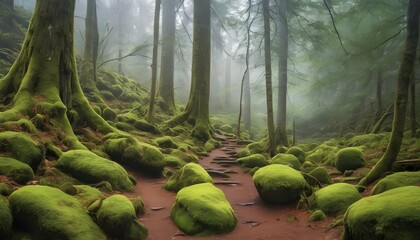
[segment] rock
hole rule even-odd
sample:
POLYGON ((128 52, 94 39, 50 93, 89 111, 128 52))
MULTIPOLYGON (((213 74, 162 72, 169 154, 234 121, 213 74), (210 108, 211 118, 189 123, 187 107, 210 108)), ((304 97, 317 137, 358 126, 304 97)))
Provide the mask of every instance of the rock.
POLYGON ((242 165, 242 167, 247 168, 262 167, 268 165, 268 162, 264 156, 265 155, 259 154, 254 154, 244 157, 242 157, 236 160, 236 162, 242 165))
POLYGON ((203 167, 195 163, 188 163, 178 170, 175 174, 171 176, 165 184, 164 186, 165 190, 177 192, 183 188, 189 186, 196 184, 203 183, 214 183, 212 178, 203 167))
POLYGON ((295 169, 299 171, 301 168, 301 164, 297 157, 296 156, 291 154, 280 153, 276 155, 270 160, 271 165, 272 164, 279 164, 286 165, 295 169))
POLYGON ((309 221, 321 221, 327 218, 327 217, 322 210, 317 210, 313 212, 309 218, 309 221))
POLYGON ((379 181, 372 190, 370 194, 374 195, 399 187, 414 185, 419 185, 420 183, 420 172, 399 172, 391 175, 387 176, 379 181))
POLYGON ((317 167, 310 172, 309 171, 309 175, 313 177, 318 180, 319 183, 324 184, 331 184, 332 182, 332 180, 325 167, 320 166, 318 167, 317 167))
POLYGON ((357 239, 367 239, 371 240, 390 239, 418 239, 420 235, 420 209, 419 205, 420 193, 420 187, 416 186, 407 186, 389 190, 380 194, 368 197, 358 201, 350 206, 344 216, 344 240, 357 239))
POLYGON ((363 153, 359 148, 353 147, 347 147, 349 148, 344 148, 338 151, 335 157, 335 163, 334 161, 335 166, 339 171, 344 173, 347 170, 355 170, 365 165, 365 161, 364 158, 363 153))
POLYGON ((177 194, 175 203, 172 208, 171 214, 171 218, 178 227, 184 232, 189 235, 200 235, 198 236, 217 234, 232 231, 236 225, 237 219, 230 205, 222 191, 210 183, 200 183, 181 189, 177 194))
POLYGON ((254 183, 259 194, 261 198, 265 201, 270 203, 281 204, 285 204, 290 203, 299 199, 300 198, 300 194, 310 189, 308 184, 300 172, 288 166, 277 164, 273 164, 261 168, 254 173, 253 177, 254 183))
POLYGON ((34 178, 34 173, 31 167, 28 165, 15 159, 11 158, 4 157, 0 157, 0 175, 4 175, 20 184, 24 184, 30 181, 34 178))
POLYGON ((5 197, 1 196, 0 197, 0 236, 1 236, 7 239, 10 235, 12 227, 13 220, 12 213, 10 209, 9 203, 5 197))
POLYGON ((304 151, 299 147, 293 146, 288 149, 286 153, 289 154, 291 154, 298 158, 299 162, 302 164, 304 163, 306 155, 304 151))
POLYGON ((154 140, 157 145, 162 148, 168 148, 177 149, 179 146, 176 144, 174 142, 171 137, 167 136, 162 136, 164 137, 159 137, 154 140))
POLYGON ((102 116, 105 120, 111 121, 114 121, 116 119, 117 115, 115 112, 115 111, 108 107, 104 108, 102 116))

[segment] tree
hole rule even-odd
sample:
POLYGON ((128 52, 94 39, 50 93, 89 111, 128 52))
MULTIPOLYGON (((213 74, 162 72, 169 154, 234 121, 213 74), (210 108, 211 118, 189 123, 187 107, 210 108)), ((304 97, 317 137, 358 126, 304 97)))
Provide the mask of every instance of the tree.
POLYGON ((194 7, 193 32, 193 49, 192 60, 191 83, 189 99, 184 112, 167 121, 169 126, 179 124, 186 121, 194 125, 191 135, 197 139, 205 142, 211 138, 211 130, 209 116, 210 75, 211 41, 210 0, 194 0, 194 7))
POLYGON ((158 95, 162 98, 163 102, 160 104, 162 111, 174 112, 176 109, 174 97, 174 50, 175 42, 176 20, 176 0, 163 0, 162 5, 162 47, 161 58, 160 79, 159 84, 158 95))
POLYGON ((155 3, 154 27, 153 44, 152 68, 152 74, 151 85, 150 96, 149 109, 147 118, 149 122, 151 122, 153 118, 156 90, 157 75, 158 49, 159 35, 160 15, 160 10, 161 0, 156 0, 155 3))
POLYGON ((398 155, 401 146, 405 124, 409 88, 414 70, 414 66, 416 58, 416 52, 418 43, 419 33, 420 2, 415 0, 410 0, 409 3, 407 13, 407 34, 405 44, 405 48, 399 71, 397 82, 397 89, 394 106, 394 115, 390 140, 387 148, 383 156, 380 160, 371 170, 366 177, 361 180, 358 184, 365 186, 373 182, 382 176, 386 171, 390 170, 398 155))
POLYGON ((99 38, 97 16, 96 4, 96 0, 87 0, 87 8, 85 20, 85 33, 84 52, 80 69, 80 81, 83 89, 85 93, 94 94, 94 93, 99 94, 98 90, 96 86, 97 61, 98 57, 98 50, 99 38))
POLYGON ((278 101, 277 110, 276 139, 276 145, 289 146, 286 127, 286 117, 287 91, 287 87, 288 81, 287 77, 288 45, 288 31, 287 8, 287 0, 279 0, 277 7, 278 7, 278 28, 279 34, 278 59, 278 101))
POLYGON ((269 152, 273 157, 275 154, 275 147, 276 149, 275 140, 275 136, 273 110, 272 85, 272 79, 271 58, 271 54, 270 19, 269 0, 263 0, 262 3, 263 7, 264 29, 264 41, 265 63, 265 70, 266 88, 267 110, 268 139, 269 152))

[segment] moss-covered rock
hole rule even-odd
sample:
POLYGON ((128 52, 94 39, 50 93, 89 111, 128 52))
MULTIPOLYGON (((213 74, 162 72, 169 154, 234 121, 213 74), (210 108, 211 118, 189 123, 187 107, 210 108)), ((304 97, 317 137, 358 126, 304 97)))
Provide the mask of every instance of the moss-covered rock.
POLYGON ((229 203, 226 199, 224 193, 219 189, 210 183, 200 183, 181 189, 177 194, 175 203, 173 206, 171 214, 171 218, 178 227, 184 232, 189 235, 208 235, 232 231, 237 223, 236 217, 229 203))
POLYGON ((334 216, 344 214, 348 207, 355 202, 361 199, 361 196, 356 187, 353 185, 345 183, 337 183, 325 187, 315 192, 310 198, 310 202, 311 208, 318 209, 322 210, 325 214, 334 216))
POLYGON ((133 191, 134 189, 133 185, 129 178, 128 173, 119 164, 107 159, 98 156, 90 151, 84 150, 71 150, 63 154, 58 160, 57 167, 61 170, 71 175, 82 182, 89 183, 98 183, 104 181, 106 181, 110 183, 114 189, 126 191, 133 191))
POLYGON ((117 122, 116 124, 115 122, 115 127, 120 130, 127 132, 132 132, 135 128, 130 124, 123 122, 117 122))
POLYGON ((212 178, 203 167, 195 163, 188 163, 178 170, 175 174, 171 176, 165 184, 164 187, 167 190, 177 192, 183 188, 189 186, 196 184, 203 183, 214 183, 212 178))
POLYGON ((251 153, 248 148, 243 148, 239 150, 237 154, 237 157, 240 158, 245 157, 251 155, 251 153))
POLYGON ((393 189, 374 196, 367 197, 358 201, 350 206, 344 216, 344 226, 345 230, 343 239, 347 240, 354 239, 367 239, 371 240, 394 239, 417 239, 420 235, 420 209, 419 205, 420 193, 420 187, 414 186, 407 186, 393 189))
POLYGON ((321 221, 327 218, 327 217, 322 210, 317 210, 313 212, 309 218, 309 221, 321 221))
POLYGON ((291 154, 298 158, 299 162, 302 164, 305 160, 306 155, 304 151, 299 147, 293 146, 288 149, 286 153, 289 154, 291 154))
POLYGON ((12 188, 8 186, 8 185, 4 183, 0 183, 0 195, 5 196, 9 196, 12 192, 12 188))
POLYGON ((414 185, 420 186, 420 172, 399 172, 391 175, 387 176, 379 181, 372 190, 371 193, 373 195, 377 194, 399 187, 414 185))
POLYGON ((0 175, 4 175, 14 180, 18 183, 20 184, 24 184, 30 181, 34 178, 34 173, 31 167, 28 165, 15 159, 11 158, 4 157, 0 157, 0 175))
POLYGON ((186 164, 185 162, 178 157, 170 155, 166 155, 168 156, 165 156, 165 166, 170 167, 176 168, 180 168, 186 164))
POLYGON ((134 122, 133 125, 135 128, 141 131, 148 132, 155 134, 156 134, 160 131, 155 126, 143 120, 138 120, 134 122))
POLYGON ((44 146, 32 140, 29 136, 24 133, 6 131, 0 133, 0 151, 7 153, 7 155, 22 162, 27 164, 34 170, 36 170, 38 166, 45 158, 45 150, 44 146))
POLYGON ((321 145, 317 147, 310 152, 309 152, 307 157, 305 158, 306 160, 311 162, 317 164, 321 163, 330 164, 333 162, 335 155, 338 150, 338 148, 324 144, 321 144, 321 145))
POLYGON ((265 155, 259 154, 253 154, 248 156, 239 158, 235 161, 238 163, 242 165, 242 167, 247 168, 262 167, 268 165, 268 162, 264 156, 265 155))
POLYGON ((289 166, 295 169, 296 170, 300 170, 301 168, 301 164, 296 156, 289 154, 280 153, 276 155, 270 160, 271 165, 272 164, 280 164, 289 166))
POLYGON ((335 157, 335 163, 334 161, 335 166, 339 171, 344 173, 347 170, 355 170, 365 165, 365 161, 364 158, 363 153, 359 148, 351 147, 347 147, 349 148, 344 148, 338 151, 335 157))
POLYGON ((207 152, 209 152, 221 146, 221 143, 218 141, 214 139, 210 138, 211 139, 207 140, 204 146, 204 150, 207 152))
POLYGON ((167 136, 162 136, 164 137, 159 137, 154 140, 156 144, 157 145, 162 148, 171 148, 175 149, 179 147, 172 139, 171 137, 167 136))
POLYGON ((33 234, 41 239, 70 239, 74 240, 95 239, 106 239, 106 237, 99 227, 94 223, 81 204, 73 197, 65 193, 58 189, 46 186, 39 186, 33 185, 23 187, 17 190, 10 195, 9 200, 13 215, 14 223, 17 227, 22 228, 33 234))
POLYGON ((331 184, 332 182, 332 180, 325 167, 320 166, 318 167, 317 167, 310 172, 309 171, 309 175, 313 177, 318 180, 319 183, 324 184, 331 184))
POLYGON ((136 220, 137 219, 135 209, 130 200, 126 197, 122 195, 113 195, 104 200, 96 215, 99 226, 107 233, 109 237, 118 239, 137 240, 142 240, 147 238, 148 234, 147 228, 136 220))
POLYGON ((94 202, 99 199, 104 198, 104 196, 102 192, 98 189, 90 186, 84 185, 74 185, 75 189, 76 189, 76 193, 74 196, 85 208, 89 206, 94 202))
POLYGON ((266 152, 268 148, 268 146, 266 142, 264 141, 259 141, 261 142, 257 142, 251 143, 247 145, 247 149, 249 150, 251 154, 262 153, 266 152))
POLYGON ((267 202, 272 203, 281 204, 285 204, 290 203, 299 199, 301 194, 306 191, 310 188, 308 184, 304 178, 301 173, 290 167, 285 165, 277 164, 273 164, 261 168, 254 173, 253 177, 254 183, 259 194, 262 199, 267 202))
POLYGON ((154 176, 160 176, 162 172, 165 165, 165 159, 162 153, 157 149, 153 147, 144 147, 137 145, 135 145, 130 147, 126 148, 123 154, 122 162, 128 165, 137 170, 149 175, 154 176))
POLYGON ((10 209, 9 203, 5 197, 1 196, 0 197, 0 236, 5 239, 9 239, 8 238, 10 235, 11 230, 13 221, 12 213, 10 209))
POLYGON ((115 111, 108 107, 107 107, 105 108, 104 109, 102 115, 104 119, 110 121, 114 121, 116 119, 117 115, 115 112, 115 111))

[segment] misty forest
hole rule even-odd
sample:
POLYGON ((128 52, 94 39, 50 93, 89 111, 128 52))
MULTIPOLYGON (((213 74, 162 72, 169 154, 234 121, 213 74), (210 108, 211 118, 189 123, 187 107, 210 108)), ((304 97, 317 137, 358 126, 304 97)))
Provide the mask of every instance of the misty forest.
POLYGON ((96 240, 101 239, 141 240, 194 239, 343 239, 347 240, 400 239, 420 239, 420 126, 420 64, 419 43, 420 0, 414 0, 116 0, 0 0, 0 239, 96 240))

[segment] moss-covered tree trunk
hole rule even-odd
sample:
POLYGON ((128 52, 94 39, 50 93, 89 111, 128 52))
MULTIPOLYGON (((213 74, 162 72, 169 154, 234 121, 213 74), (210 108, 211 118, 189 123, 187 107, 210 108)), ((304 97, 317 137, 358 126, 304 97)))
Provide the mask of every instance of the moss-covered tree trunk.
POLYGON ((4 107, 0 115, 0 122, 11 121, 25 117, 42 119, 45 126, 52 134, 56 132, 59 138, 70 148, 77 149, 85 148, 78 140, 73 131, 67 115, 76 115, 92 127, 106 133, 113 131, 112 127, 107 124, 90 106, 81 89, 78 77, 74 54, 73 39, 74 0, 52 0, 48 1, 37 1, 35 9, 19 56, 6 76, 0 80, 0 98, 4 100, 4 107))
POLYGON ((84 52, 82 62, 80 68, 80 81, 83 89, 85 93, 98 93, 98 90, 96 86, 96 68, 98 53, 98 48, 99 38, 97 18, 96 0, 87 0, 87 8, 85 20, 85 33, 84 52))
POLYGON ((262 3, 263 8, 264 28, 264 41, 265 63, 265 67, 266 89, 267 113, 268 137, 268 146, 269 152, 273 157, 275 154, 275 147, 276 149, 275 140, 275 136, 273 107, 272 86, 272 79, 271 58, 271 54, 270 19, 269 0, 263 0, 262 3))
POLYGON ((289 145, 287 134, 286 125, 287 107, 286 109, 287 101, 287 85, 288 81, 287 76, 288 46, 288 31, 287 8, 287 0, 280 0, 278 3, 278 10, 279 14, 278 19, 279 40, 278 55, 278 94, 277 113, 276 136, 276 145, 290 146, 289 145))
POLYGON ((194 137, 202 141, 208 141, 211 137, 211 130, 209 118, 209 106, 210 84, 211 36, 210 5, 211 0, 194 0, 194 12, 193 43, 191 85, 189 99, 185 111, 171 119, 168 123, 170 125, 179 124, 186 121, 194 125, 191 134, 194 137))
POLYGON ((419 29, 420 1, 416 0, 410 0, 409 2, 407 14, 407 35, 405 44, 405 48, 398 76, 397 85, 397 89, 394 107, 394 115, 390 140, 386 151, 381 159, 373 168, 366 177, 361 180, 359 184, 364 186, 373 182, 382 176, 386 171, 390 170, 398 155, 401 146, 405 124, 409 87, 414 69, 414 67, 418 42, 419 29))
POLYGON ((176 109, 174 97, 174 50, 175 42, 176 20, 176 0, 162 0, 162 47, 161 58, 160 79, 159 83, 158 96, 162 97, 163 103, 160 105, 163 111, 171 112, 175 112, 176 109))

